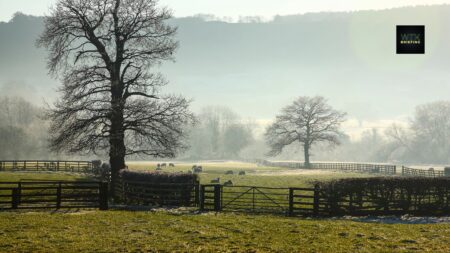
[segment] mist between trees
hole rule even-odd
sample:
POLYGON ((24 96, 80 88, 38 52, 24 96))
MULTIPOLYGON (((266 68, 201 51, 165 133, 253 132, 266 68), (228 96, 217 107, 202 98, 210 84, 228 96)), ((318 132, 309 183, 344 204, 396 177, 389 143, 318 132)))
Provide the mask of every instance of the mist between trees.
MULTIPOLYGON (((312 146, 310 151, 311 161, 385 162, 441 164, 450 164, 450 101, 439 101, 417 106, 406 127, 393 124, 383 131, 374 128, 365 131, 358 140, 351 140, 349 136, 345 134, 340 137, 340 145, 321 143, 312 146)), ((200 110, 196 115, 196 124, 188 129, 189 136, 184 140, 188 147, 175 158, 180 160, 221 159, 258 159, 303 160, 303 147, 298 144, 289 145, 279 155, 272 157, 267 156, 270 150, 263 135, 259 130, 265 127, 258 124, 256 120, 240 118, 239 114, 224 106, 208 106, 200 110)), ((49 122, 43 119, 45 109, 35 105, 20 97, 12 97, 2 96, 0 100, 0 160, 17 159, 49 159, 74 158, 74 155, 57 154, 50 152, 48 148, 48 132, 49 122)), ((153 157, 133 156, 128 160, 151 160, 153 157)), ((93 159, 98 157, 92 155, 75 157, 82 159, 93 159)))

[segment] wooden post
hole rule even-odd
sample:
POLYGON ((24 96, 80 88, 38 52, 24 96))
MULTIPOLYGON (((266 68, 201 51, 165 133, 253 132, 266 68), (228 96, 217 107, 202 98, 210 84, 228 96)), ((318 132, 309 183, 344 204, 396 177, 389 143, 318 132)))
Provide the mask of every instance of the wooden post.
POLYGON ((199 204, 199 199, 200 195, 199 197, 200 191, 199 193, 200 189, 198 181, 196 184, 195 182, 194 191, 194 195, 195 193, 194 200, 194 206, 198 206, 199 204))
POLYGON ((294 189, 290 188, 289 189, 289 207, 288 214, 289 216, 293 216, 294 210, 293 211, 294 207, 294 203, 293 205, 294 197, 294 189))
POLYGON ((108 183, 106 182, 100 182, 99 185, 99 209, 102 210, 108 210, 108 183))
POLYGON ((20 194, 19 190, 18 188, 14 188, 13 190, 12 188, 12 209, 18 209, 20 194))
POLYGON ((61 182, 59 182, 56 195, 57 198, 56 201, 57 199, 56 204, 56 208, 59 209, 61 208, 61 200, 62 186, 61 182))
POLYGON ((318 216, 319 214, 319 205, 320 197, 319 192, 320 194, 320 188, 318 184, 317 183, 314 187, 314 195, 313 212, 314 216, 318 216))
POLYGON ((18 189, 17 187, 18 191, 18 195, 17 197, 18 205, 19 205, 21 201, 22 190, 22 186, 21 182, 18 182, 18 189))
POLYGON ((204 211, 205 197, 205 187, 206 186, 202 185, 200 187, 200 203, 199 208, 200 206, 200 211, 204 211))
POLYGON ((221 185, 214 185, 214 211, 217 212, 221 211, 221 185))
POLYGON ((352 215, 354 211, 353 204, 353 193, 352 191, 349 195, 349 207, 350 215, 352 215))
POLYGON ((255 187, 252 187, 252 209, 254 213, 255 210, 255 187))

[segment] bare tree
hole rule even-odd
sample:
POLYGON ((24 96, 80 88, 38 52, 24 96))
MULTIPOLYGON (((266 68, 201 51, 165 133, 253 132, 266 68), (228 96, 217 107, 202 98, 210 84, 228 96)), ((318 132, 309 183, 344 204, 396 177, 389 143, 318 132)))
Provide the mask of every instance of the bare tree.
POLYGON ((300 143, 303 147, 304 151, 304 159, 306 168, 310 166, 310 150, 312 145, 319 142, 326 142, 334 144, 339 144, 339 136, 342 134, 339 129, 340 124, 344 121, 345 114, 334 109, 328 105, 326 100, 322 97, 299 97, 290 105, 282 109, 281 114, 277 116, 275 122, 268 127, 265 134, 266 140, 271 149, 268 155, 273 156, 280 154, 285 147, 296 142, 300 143))
POLYGON ((142 154, 157 157, 174 157, 178 149, 183 147, 182 138, 185 134, 183 126, 193 118, 188 109, 189 101, 179 96, 166 96, 158 95, 161 87, 166 84, 165 79, 153 69, 166 60, 173 60, 172 56, 178 45, 173 38, 177 30, 165 22, 171 18, 171 11, 165 8, 158 8, 156 0, 59 0, 49 16, 45 20, 45 30, 36 44, 46 47, 49 52, 48 67, 51 73, 62 79, 63 85, 60 90, 62 97, 48 115, 51 120, 52 150, 78 153, 83 152, 93 153, 109 149, 109 155, 112 172, 112 190, 117 179, 119 170, 125 168, 125 155, 142 154))
POLYGON ((396 148, 391 151, 396 153, 397 158, 401 154, 399 158, 404 161, 409 162, 432 163, 438 163, 445 164, 449 162, 450 152, 450 101, 439 101, 417 106, 413 117, 410 121, 409 125, 405 127, 401 127, 397 125, 393 125, 386 130, 386 134, 390 141, 390 144, 396 148))

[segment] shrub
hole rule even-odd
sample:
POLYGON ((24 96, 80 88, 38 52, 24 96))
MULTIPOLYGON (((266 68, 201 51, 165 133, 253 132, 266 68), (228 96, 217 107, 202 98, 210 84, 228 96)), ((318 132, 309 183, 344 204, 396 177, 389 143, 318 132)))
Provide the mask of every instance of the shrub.
POLYGON ((407 213, 425 215, 448 215, 450 210, 450 178, 446 177, 435 178, 415 177, 377 177, 375 178, 349 178, 330 181, 316 184, 321 188, 321 197, 326 204, 324 208, 332 215, 349 214, 372 214, 376 213, 385 214, 407 213))
POLYGON ((198 177, 196 174, 182 173, 167 173, 158 171, 146 172, 125 170, 121 170, 120 175, 122 186, 119 196, 119 200, 128 204, 146 205, 153 204, 151 205, 170 206, 189 206, 193 204, 193 199, 198 193, 196 185, 198 185, 198 177))
POLYGON ((198 182, 198 175, 194 174, 184 173, 171 173, 156 171, 131 171, 124 169, 126 170, 121 170, 120 175, 122 180, 129 181, 143 182, 157 184, 170 184, 174 183, 175 184, 179 183, 186 184, 193 184, 198 182))

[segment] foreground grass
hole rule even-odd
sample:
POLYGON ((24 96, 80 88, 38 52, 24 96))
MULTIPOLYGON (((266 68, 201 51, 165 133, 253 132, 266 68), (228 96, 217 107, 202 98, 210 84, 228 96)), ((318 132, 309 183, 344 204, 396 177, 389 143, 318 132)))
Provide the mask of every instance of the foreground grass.
POLYGON ((173 214, 166 212, 96 211, 77 213, 0 213, 0 251, 5 252, 169 252, 450 252, 450 224, 410 225, 396 225, 365 223, 343 220, 313 220, 268 216, 254 216, 231 214, 173 214))

